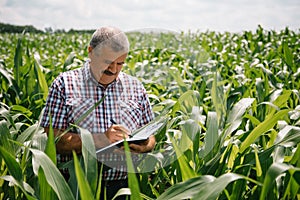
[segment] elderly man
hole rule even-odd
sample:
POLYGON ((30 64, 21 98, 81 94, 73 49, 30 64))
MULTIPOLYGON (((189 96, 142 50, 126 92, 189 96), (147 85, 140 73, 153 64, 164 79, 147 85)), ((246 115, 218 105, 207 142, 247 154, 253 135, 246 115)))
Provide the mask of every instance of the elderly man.
MULTIPOLYGON (((97 149, 108 145, 129 136, 132 131, 148 123, 153 119, 153 115, 147 94, 143 86, 137 79, 122 72, 122 68, 129 50, 129 43, 126 35, 120 29, 113 27, 102 27, 95 31, 91 39, 88 49, 89 60, 80 68, 62 73, 55 79, 50 88, 43 115, 41 125, 48 134, 50 123, 50 115, 55 136, 59 135, 78 119, 90 108, 101 99, 104 98, 100 105, 95 108, 91 113, 83 119, 76 125, 89 130, 92 134, 97 149)), ((108 200, 121 188, 127 187, 127 175, 125 162, 105 168, 102 174, 102 178, 108 194, 108 200)), ((77 128, 71 131, 62 136, 56 146, 57 150, 58 163, 63 163, 72 159, 72 151, 81 153, 82 144, 77 128)), ((130 149, 134 152, 147 152, 153 150, 155 143, 155 139, 152 135, 147 141, 139 144, 130 144, 130 149)), ((124 154, 116 154, 112 152, 100 155, 100 160, 105 164, 106 160, 115 161, 121 161, 125 159, 124 154)), ((68 178, 66 173, 64 172, 65 177, 68 178)))

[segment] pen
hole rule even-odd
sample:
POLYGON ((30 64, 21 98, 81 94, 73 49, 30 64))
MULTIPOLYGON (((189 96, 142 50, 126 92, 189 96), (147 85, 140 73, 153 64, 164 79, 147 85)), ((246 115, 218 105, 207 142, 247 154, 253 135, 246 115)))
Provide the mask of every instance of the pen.
POLYGON ((110 119, 110 122, 113 124, 118 124, 112 119, 110 119))

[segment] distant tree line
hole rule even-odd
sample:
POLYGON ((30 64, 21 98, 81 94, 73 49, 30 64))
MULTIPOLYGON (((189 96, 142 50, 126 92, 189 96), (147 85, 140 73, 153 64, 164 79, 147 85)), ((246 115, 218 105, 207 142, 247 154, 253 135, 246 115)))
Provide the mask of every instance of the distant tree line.
POLYGON ((67 31, 63 30, 65 29, 60 29, 54 30, 50 27, 46 28, 43 30, 38 29, 31 25, 23 25, 25 26, 18 25, 14 25, 0 22, 0 33, 21 33, 25 32, 32 33, 92 33, 96 30, 90 29, 92 30, 79 30, 71 29, 67 31))
POLYGON ((36 29, 34 26, 30 25, 21 26, 19 25, 14 25, 2 23, 0 23, 0 32, 3 33, 20 33, 25 32, 38 33, 42 33, 43 31, 36 29))

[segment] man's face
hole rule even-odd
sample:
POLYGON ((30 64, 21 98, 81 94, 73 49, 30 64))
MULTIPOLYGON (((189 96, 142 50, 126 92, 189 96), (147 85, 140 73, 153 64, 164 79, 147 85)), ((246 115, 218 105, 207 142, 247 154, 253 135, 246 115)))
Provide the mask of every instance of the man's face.
POLYGON ((123 53, 114 52, 111 48, 107 47, 103 47, 98 54, 93 50, 89 52, 91 70, 93 74, 93 75, 99 83, 105 86, 113 82, 118 76, 122 68, 127 56, 127 53, 121 52, 123 53))

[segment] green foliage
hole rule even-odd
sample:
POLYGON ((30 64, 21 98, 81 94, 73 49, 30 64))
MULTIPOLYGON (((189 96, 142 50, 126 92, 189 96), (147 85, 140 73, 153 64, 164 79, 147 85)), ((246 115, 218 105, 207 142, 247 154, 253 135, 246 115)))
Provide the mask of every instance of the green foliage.
MULTIPOLYGON (((116 195, 131 194, 133 198, 156 199, 297 199, 300 195, 300 159, 300 84, 299 80, 300 72, 300 34, 288 29, 280 31, 268 31, 259 26, 255 32, 246 31, 239 33, 217 33, 212 31, 191 33, 142 33, 134 32, 128 33, 131 45, 131 49, 123 70, 141 79, 149 95, 156 116, 163 113, 169 116, 168 124, 156 135, 157 144, 153 152, 149 153, 138 168, 133 167, 130 157, 130 153, 126 150, 127 162, 129 170, 129 188, 124 188, 116 195)), ((74 154, 73 177, 77 179, 67 184, 56 165, 55 139, 51 128, 48 137, 39 126, 38 122, 51 82, 61 72, 80 67, 87 56, 87 47, 90 35, 84 32, 68 34, 62 33, 46 33, 0 34, 0 133, 0 199, 98 199, 101 191, 101 178, 91 135, 87 130, 81 130, 82 146, 82 156, 74 154)))

